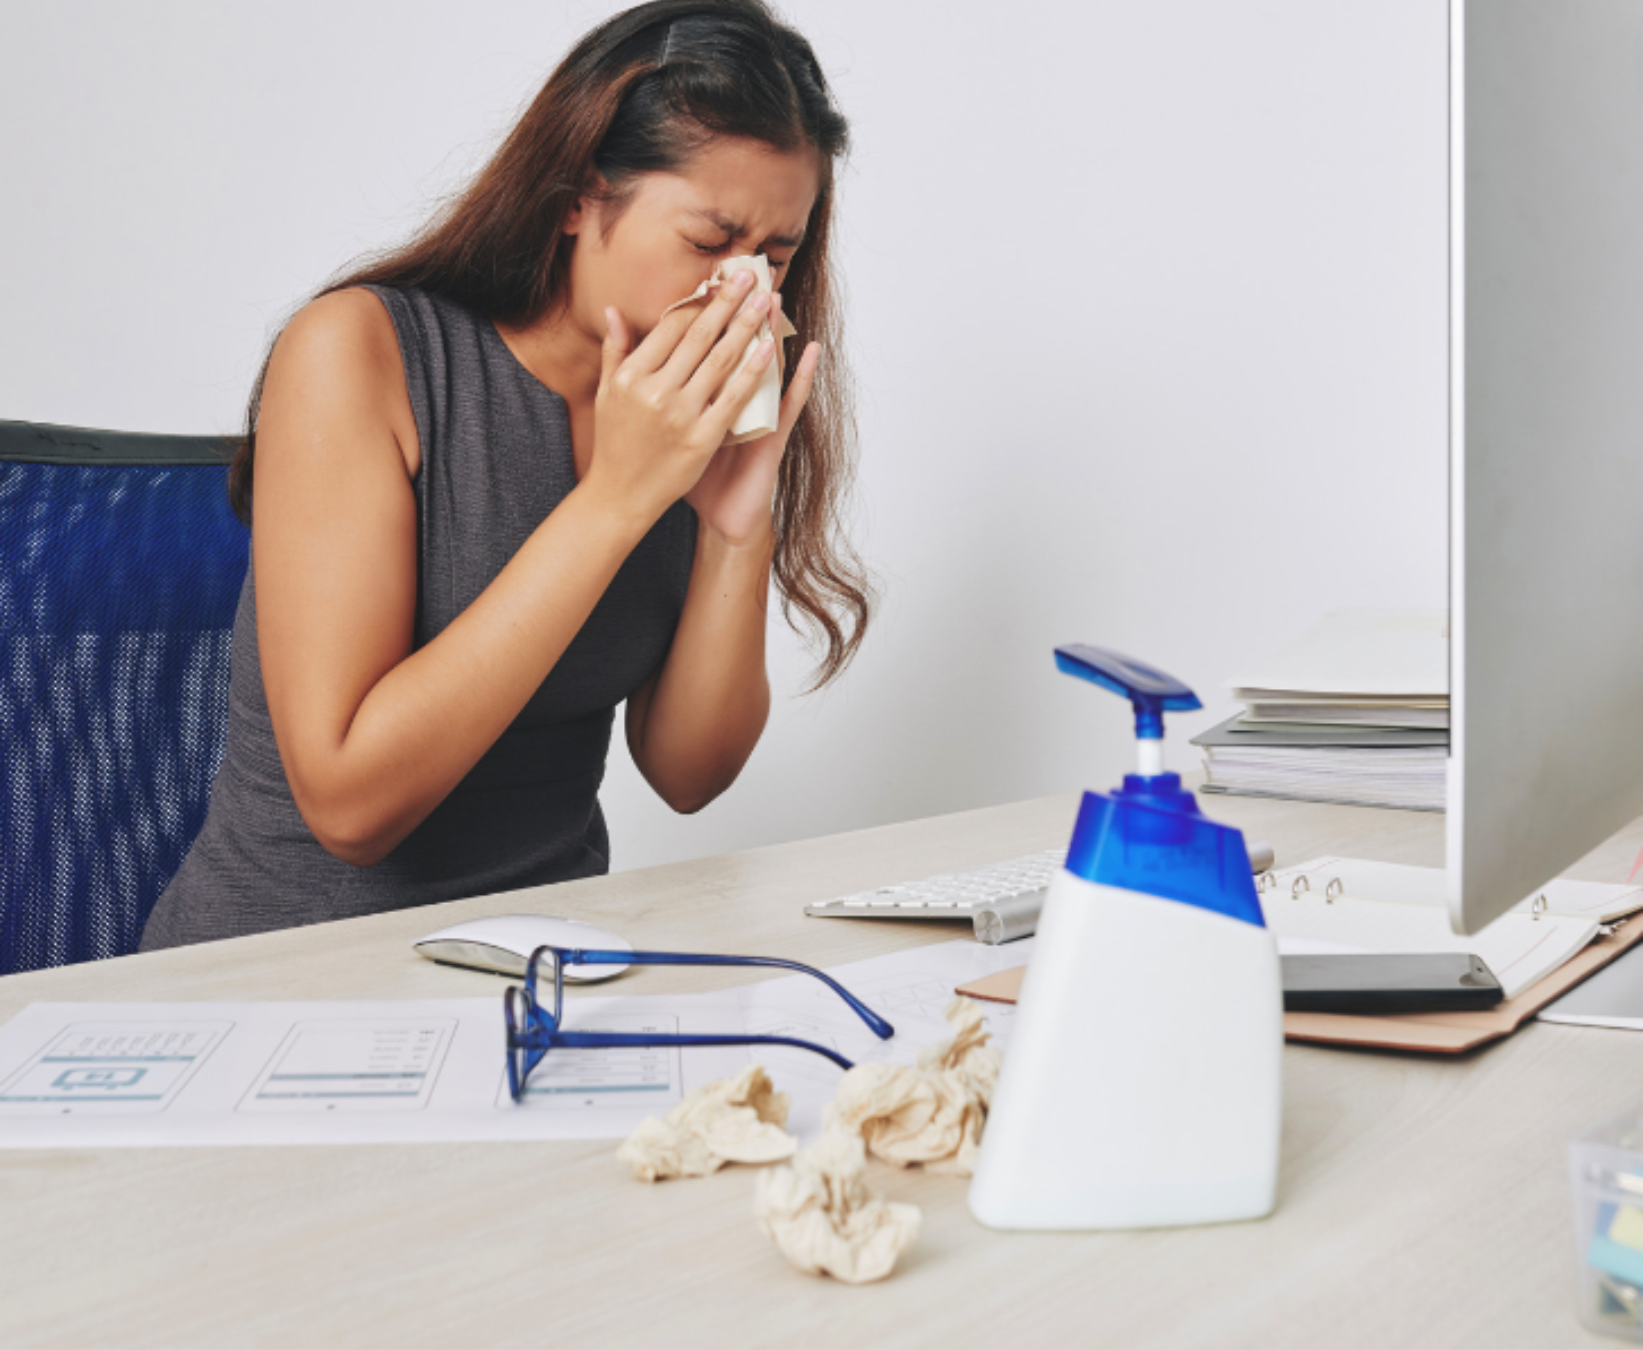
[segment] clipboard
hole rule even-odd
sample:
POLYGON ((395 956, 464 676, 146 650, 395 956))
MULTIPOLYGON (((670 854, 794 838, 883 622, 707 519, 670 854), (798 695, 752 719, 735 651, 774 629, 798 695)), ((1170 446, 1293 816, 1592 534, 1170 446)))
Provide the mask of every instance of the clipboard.
MULTIPOLYGON (((1509 1036, 1537 1012, 1643 939, 1643 913, 1637 913, 1598 938, 1554 972, 1515 997, 1485 1011, 1375 1016, 1316 1013, 1284 1013, 1284 1028, 1287 1041, 1438 1054, 1459 1054, 1509 1036)), ((959 986, 955 993, 982 1000, 1010 1004, 1016 1003, 1026 967, 1021 965, 959 986)))

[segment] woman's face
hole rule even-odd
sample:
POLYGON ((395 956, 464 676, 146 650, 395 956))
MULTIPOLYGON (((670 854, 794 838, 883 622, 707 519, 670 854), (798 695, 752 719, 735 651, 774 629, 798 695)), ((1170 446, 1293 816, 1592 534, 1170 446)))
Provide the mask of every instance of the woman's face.
POLYGON ((603 340, 606 307, 615 306, 637 342, 650 332, 668 307, 693 292, 722 258, 763 252, 771 264, 773 281, 778 291, 802 239, 820 184, 820 162, 813 148, 784 152, 756 140, 719 137, 701 148, 681 172, 640 175, 625 206, 607 229, 608 210, 595 200, 577 209, 567 227, 578 236, 570 267, 570 309, 575 322, 591 336, 603 340))

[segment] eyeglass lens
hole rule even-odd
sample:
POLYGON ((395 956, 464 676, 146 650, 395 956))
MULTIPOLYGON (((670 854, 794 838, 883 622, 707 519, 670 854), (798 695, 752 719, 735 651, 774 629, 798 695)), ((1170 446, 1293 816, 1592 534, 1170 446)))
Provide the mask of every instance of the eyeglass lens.
POLYGON ((531 989, 531 996, 537 1008, 548 1017, 556 1029, 562 1022, 563 981, 561 964, 557 952, 551 949, 544 949, 537 952, 535 964, 535 981, 531 989))

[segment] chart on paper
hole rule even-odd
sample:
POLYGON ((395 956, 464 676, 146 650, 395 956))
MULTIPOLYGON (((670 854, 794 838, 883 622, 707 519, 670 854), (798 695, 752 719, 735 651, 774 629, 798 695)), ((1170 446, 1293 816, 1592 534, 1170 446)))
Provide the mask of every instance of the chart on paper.
POLYGON ((431 1098, 444 1057, 458 1023, 454 1018, 387 1020, 348 1019, 295 1024, 239 1105, 239 1112, 313 1112, 415 1110, 425 1107, 431 1098))
POLYGON ((76 1115, 111 1116, 162 1112, 232 1027, 232 1022, 131 1022, 85 1022, 67 1026, 0 1087, 0 1115, 76 1115))
MULTIPOLYGON (((681 1099, 680 1047, 674 1046, 626 1046, 589 1049, 557 1048, 545 1055, 527 1079, 522 1105, 537 1109, 580 1110, 630 1109, 636 1106, 665 1109, 681 1099)), ((679 1018, 666 1016, 636 1017, 605 1016, 578 1020, 573 1030, 677 1035, 679 1018)), ((505 1079, 500 1092, 504 1103, 512 1105, 505 1079)))

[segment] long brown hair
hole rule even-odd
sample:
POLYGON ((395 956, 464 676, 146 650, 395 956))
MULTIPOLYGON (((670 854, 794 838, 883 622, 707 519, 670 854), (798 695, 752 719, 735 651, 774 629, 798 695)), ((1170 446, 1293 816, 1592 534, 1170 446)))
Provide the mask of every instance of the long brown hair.
MULTIPOLYGON (((748 137, 787 151, 809 145, 818 152, 823 177, 805 234, 782 286, 784 303, 802 343, 818 339, 827 351, 806 409, 791 434, 776 485, 773 577, 787 621, 822 647, 812 689, 836 679, 858 650, 873 607, 872 587, 860 559, 843 535, 843 507, 854 475, 854 428, 849 377, 842 360, 841 319, 830 267, 834 161, 847 149, 848 131, 807 40, 777 21, 763 0, 657 0, 623 12, 588 33, 565 58, 478 177, 407 244, 376 256, 336 277, 317 294, 363 285, 417 288, 442 295, 502 323, 522 325, 541 319, 565 298, 573 239, 563 229, 575 202, 601 183, 618 210, 641 173, 679 171, 706 141, 717 136, 748 137)), ((230 498, 239 517, 250 523, 257 421, 267 357, 249 399, 245 432, 230 474, 230 498)))

